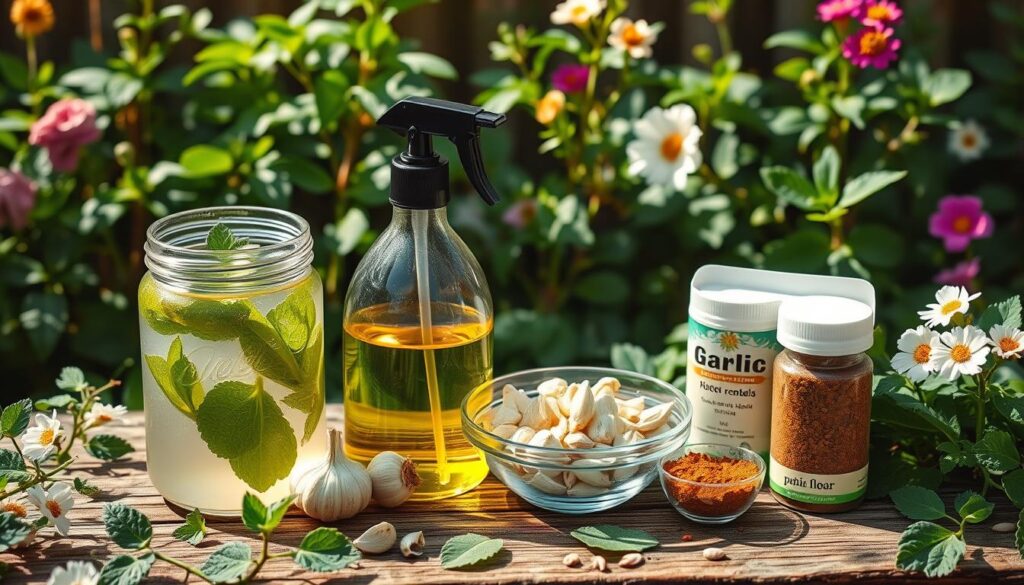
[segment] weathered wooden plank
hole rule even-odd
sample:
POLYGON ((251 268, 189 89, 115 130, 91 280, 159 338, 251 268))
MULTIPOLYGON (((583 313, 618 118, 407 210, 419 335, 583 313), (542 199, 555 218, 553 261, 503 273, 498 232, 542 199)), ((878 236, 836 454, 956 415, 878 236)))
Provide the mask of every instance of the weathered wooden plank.
MULTIPOLYGON (((589 517, 565 516, 532 508, 491 478, 474 491, 441 503, 413 503, 391 511, 372 507, 353 519, 331 524, 353 537, 379 521, 391 521, 401 533, 423 529, 429 539, 425 557, 409 562, 396 552, 365 559, 360 569, 341 572, 335 578, 398 584, 552 582, 722 582, 740 580, 763 583, 840 582, 856 579, 877 583, 905 583, 920 579, 894 571, 893 562, 898 535, 908 523, 886 502, 870 502, 852 513, 834 516, 804 516, 777 505, 768 493, 761 494, 750 512, 732 524, 721 527, 698 526, 671 511, 657 486, 652 486, 622 508, 589 517), (655 534, 664 544, 647 554, 644 566, 630 570, 614 567, 604 575, 562 566, 561 557, 572 550, 587 558, 588 552, 567 534, 581 525, 601 522, 642 528, 655 534), (507 551, 485 571, 444 571, 439 567, 438 552, 447 537, 472 531, 505 538, 507 551), (715 563, 703 560, 701 550, 708 546, 725 547, 730 560, 715 563), (682 542, 682 534, 692 534, 693 542, 682 542)), ((153 520, 159 550, 198 564, 221 543, 241 539, 256 543, 237 520, 210 520, 211 533, 198 549, 174 540, 170 535, 182 518, 164 503, 145 475, 145 446, 140 414, 131 414, 125 426, 110 430, 130 440, 139 450, 126 460, 108 465, 83 458, 73 468, 104 491, 95 501, 81 498, 70 515, 74 524, 72 537, 55 540, 47 529, 38 545, 23 551, 0 554, 0 560, 11 565, 8 582, 25 583, 42 581, 55 565, 74 559, 94 559, 97 563, 122 552, 106 537, 99 519, 103 502, 118 501, 138 508, 153 520)), ((1024 565, 1013 548, 1012 535, 994 533, 985 526, 971 529, 966 561, 948 583, 1024 582, 1024 565)), ((296 513, 289 516, 274 539, 274 551, 295 544, 318 523, 296 513)), ((279 559, 268 564, 260 575, 275 582, 321 582, 325 579, 296 570, 290 561, 279 559)), ((184 572, 159 562, 152 571, 155 578, 180 581, 184 572)), ((1012 521, 1014 509, 1003 500, 997 505, 996 521, 1012 521)), ((335 424, 340 422, 340 407, 331 406, 328 413, 335 424)))

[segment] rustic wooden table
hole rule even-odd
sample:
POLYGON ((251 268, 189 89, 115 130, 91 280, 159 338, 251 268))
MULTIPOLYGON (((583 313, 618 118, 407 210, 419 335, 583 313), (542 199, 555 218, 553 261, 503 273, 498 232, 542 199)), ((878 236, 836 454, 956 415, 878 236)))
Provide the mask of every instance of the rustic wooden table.
MULTIPOLYGON (((392 511, 371 507, 355 518, 335 524, 351 538, 384 519, 393 523, 401 534, 422 529, 427 535, 426 555, 410 562, 395 551, 363 560, 360 567, 325 576, 303 572, 287 559, 272 560, 259 574, 268 582, 321 582, 333 579, 357 582, 428 584, 443 583, 583 582, 688 583, 716 582, 799 583, 858 581, 885 584, 924 581, 923 576, 900 573, 893 566, 898 536, 908 523, 888 502, 869 502, 854 512, 835 516, 804 516, 777 505, 769 494, 763 492, 748 513, 734 523, 720 527, 696 526, 671 510, 656 484, 627 504, 612 511, 580 518, 535 509, 490 477, 476 491, 439 503, 409 504, 392 511), (610 563, 610 572, 600 573, 561 565, 564 554, 577 551, 586 561, 591 553, 567 534, 579 525, 609 523, 645 529, 661 539, 662 545, 646 553, 643 566, 627 570, 610 563), (447 537, 470 531, 505 539, 505 550, 482 570, 450 571, 439 568, 438 553, 447 537), (725 547, 730 559, 717 562, 704 561, 701 552, 707 546, 725 547), (682 535, 692 534, 692 542, 683 542, 682 535)), ((72 466, 77 475, 85 474, 103 492, 93 500, 77 496, 71 537, 59 539, 48 528, 36 545, 26 550, 0 554, 0 561, 10 564, 7 583, 43 583, 54 566, 73 559, 93 559, 97 565, 122 551, 106 536, 100 517, 103 502, 118 501, 138 508, 154 521, 155 542, 161 551, 200 564, 213 549, 227 541, 252 538, 239 521, 211 522, 209 534, 197 549, 171 538, 172 530, 183 521, 156 492, 146 475, 144 434, 141 414, 132 413, 121 427, 111 427, 109 431, 128 439, 138 450, 125 460, 105 464, 83 456, 72 466)), ((1024 582, 1024 566, 1013 546, 1013 535, 992 532, 987 525, 970 530, 967 557, 956 572, 942 583, 1024 582)), ((275 543, 294 546, 317 522, 297 514, 288 517, 274 537, 275 543)), ((154 565, 151 582, 181 582, 185 572, 164 563, 154 565)), ((998 502, 994 521, 1014 521, 1010 503, 998 502)), ((341 408, 333 405, 328 412, 333 424, 340 424, 341 408)))

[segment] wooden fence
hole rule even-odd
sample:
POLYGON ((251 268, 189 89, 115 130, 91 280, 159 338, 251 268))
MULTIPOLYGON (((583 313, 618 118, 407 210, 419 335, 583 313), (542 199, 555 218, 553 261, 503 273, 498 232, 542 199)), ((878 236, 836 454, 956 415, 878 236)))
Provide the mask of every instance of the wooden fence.
MULTIPOLYGON (((475 91, 467 81, 468 75, 489 65, 488 42, 494 38, 496 26, 502 21, 543 26, 556 0, 441 0, 401 15, 395 26, 404 37, 420 41, 423 49, 441 55, 453 63, 462 76, 461 80, 444 88, 447 96, 453 99, 469 100, 475 91)), ((908 36, 926 44, 934 65, 964 66, 964 53, 973 48, 1008 49, 1007 33, 990 14, 987 0, 902 0, 902 4, 912 16, 908 36)), ((760 49, 764 39, 774 32, 813 21, 816 0, 736 0, 729 24, 736 46, 746 58, 745 68, 767 74, 775 57, 760 49)), ((138 0, 52 0, 57 14, 57 23, 54 31, 40 39, 41 56, 64 64, 69 60, 76 42, 101 42, 108 48, 114 46, 112 19, 138 0)), ((689 62, 691 49, 697 43, 716 43, 713 31, 704 18, 689 14, 689 0, 633 0, 629 13, 634 17, 665 22, 667 26, 656 46, 656 57, 663 63, 689 62)), ((268 13, 287 14, 300 4, 302 0, 177 0, 195 9, 206 5, 214 12, 214 25, 222 25, 233 18, 268 13)), ((5 17, 0 24, 0 50, 19 53, 23 48, 5 17)), ((1023 15, 1024 0, 1000 0, 1023 15)), ((4 17, 12 0, 0 0, 4 17)), ((157 0, 158 4, 170 4, 174 0, 157 0)))

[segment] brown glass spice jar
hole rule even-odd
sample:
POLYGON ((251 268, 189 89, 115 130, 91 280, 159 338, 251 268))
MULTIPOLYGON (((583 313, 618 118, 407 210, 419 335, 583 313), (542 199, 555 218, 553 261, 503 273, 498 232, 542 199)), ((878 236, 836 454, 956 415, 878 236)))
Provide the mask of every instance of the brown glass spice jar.
POLYGON ((817 513, 840 512, 856 508, 863 499, 867 482, 872 376, 872 363, 864 353, 872 344, 873 312, 869 306, 852 300, 833 297, 805 297, 792 302, 784 302, 780 308, 778 340, 786 348, 774 362, 772 424, 769 471, 771 492, 778 501, 794 509, 817 513))

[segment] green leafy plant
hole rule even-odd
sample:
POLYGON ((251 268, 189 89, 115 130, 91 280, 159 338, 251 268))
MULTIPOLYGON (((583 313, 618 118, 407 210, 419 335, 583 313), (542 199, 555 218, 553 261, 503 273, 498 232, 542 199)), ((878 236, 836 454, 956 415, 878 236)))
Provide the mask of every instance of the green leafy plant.
POLYGON ((981 495, 971 491, 966 491, 957 496, 954 506, 958 518, 948 515, 944 504, 938 494, 931 490, 917 486, 906 486, 893 491, 890 495, 898 510, 908 518, 919 521, 907 528, 900 537, 896 563, 901 569, 924 572, 929 577, 943 576, 952 572, 966 552, 965 526, 969 524, 977 524, 986 520, 992 513, 994 506, 981 495), (933 522, 942 519, 948 520, 957 526, 957 530, 953 531, 933 522))
POLYGON ((440 555, 441 566, 446 569, 458 569, 478 565, 487 561, 499 553, 503 548, 503 539, 496 539, 473 533, 468 533, 450 538, 442 547, 440 555))
MULTIPOLYGON (((166 554, 154 547, 152 525, 145 515, 131 507, 116 503, 104 505, 103 518, 107 533, 117 545, 132 552, 111 558, 102 568, 99 582, 105 584, 132 585, 143 582, 156 561, 170 564, 207 583, 251 582, 268 561, 281 558, 291 558, 295 564, 306 570, 323 573, 341 571, 361 558, 347 537, 334 528, 320 527, 306 534, 297 548, 292 548, 279 552, 270 552, 270 538, 292 503, 294 495, 266 505, 255 495, 247 493, 242 502, 242 521, 246 528, 259 535, 261 545, 255 558, 249 545, 236 541, 227 543, 214 550, 201 566, 195 566, 166 554)), ((205 532, 205 523, 198 512, 189 513, 185 526, 175 532, 175 537, 196 544, 205 532)))

